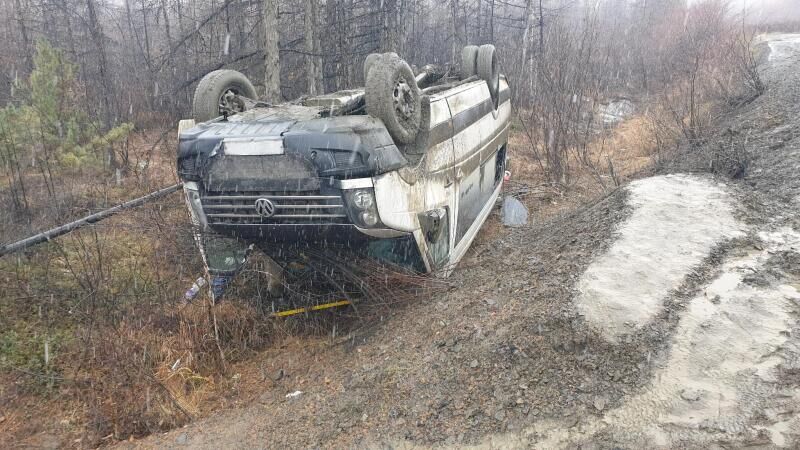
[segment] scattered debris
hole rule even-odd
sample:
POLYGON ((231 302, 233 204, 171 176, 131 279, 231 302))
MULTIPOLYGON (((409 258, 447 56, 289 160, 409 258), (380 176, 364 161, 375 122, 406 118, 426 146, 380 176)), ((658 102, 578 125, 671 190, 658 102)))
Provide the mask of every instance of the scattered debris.
POLYGON ((303 395, 303 391, 300 391, 299 390, 286 394, 285 398, 286 397, 288 399, 294 399, 298 398, 303 395))

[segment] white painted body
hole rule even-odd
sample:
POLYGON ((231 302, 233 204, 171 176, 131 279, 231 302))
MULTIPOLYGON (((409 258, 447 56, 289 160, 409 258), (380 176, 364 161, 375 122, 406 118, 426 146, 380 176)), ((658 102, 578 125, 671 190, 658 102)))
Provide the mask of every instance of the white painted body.
MULTIPOLYGON (((495 174, 498 155, 505 156, 498 151, 506 144, 512 106, 507 98, 445 140, 427 149, 417 165, 405 174, 403 170, 388 173, 372 178, 379 215, 384 225, 394 230, 413 233, 427 269, 447 275, 464 255, 491 211, 502 188, 502 174, 495 174), (419 213, 445 207, 449 212, 449 254, 447 265, 434 268, 418 217, 419 213), (471 210, 472 217, 465 217, 464 211, 471 210), (474 189, 480 189, 479 194, 472 194, 474 189)), ((430 97, 430 130, 456 119, 459 114, 468 114, 491 98, 485 81, 474 81, 430 97)), ((502 77, 499 91, 507 93, 508 85, 502 77)))

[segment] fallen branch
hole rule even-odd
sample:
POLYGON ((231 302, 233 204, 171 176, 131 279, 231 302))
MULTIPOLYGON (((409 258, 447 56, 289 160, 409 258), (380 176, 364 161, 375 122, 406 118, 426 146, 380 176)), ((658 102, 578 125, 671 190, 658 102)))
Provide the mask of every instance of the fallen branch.
POLYGON ((110 208, 74 221, 47 231, 7 245, 0 246, 0 257, 20 251, 24 249, 63 235, 82 227, 88 225, 95 223, 112 216, 119 212, 139 206, 152 200, 160 198, 177 191, 182 187, 182 182, 134 199, 110 208))

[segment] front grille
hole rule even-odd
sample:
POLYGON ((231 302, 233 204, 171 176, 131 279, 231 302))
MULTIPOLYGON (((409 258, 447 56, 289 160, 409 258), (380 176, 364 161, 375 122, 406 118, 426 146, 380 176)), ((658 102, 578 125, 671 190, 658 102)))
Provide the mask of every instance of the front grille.
POLYGON ((333 154, 334 162, 337 169, 343 169, 356 168, 363 167, 362 159, 360 154, 353 152, 348 152, 335 151, 333 154))
POLYGON ((324 195, 317 192, 208 192, 201 198, 202 206, 210 225, 227 225, 312 224, 343 224, 348 222, 341 195, 324 195), (267 199, 275 206, 274 216, 266 217, 257 213, 255 204, 258 199, 267 199))

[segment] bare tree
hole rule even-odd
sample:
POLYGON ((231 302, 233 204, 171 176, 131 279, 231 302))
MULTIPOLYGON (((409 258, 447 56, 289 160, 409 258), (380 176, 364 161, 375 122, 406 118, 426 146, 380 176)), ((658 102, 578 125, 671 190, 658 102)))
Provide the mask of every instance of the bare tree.
POLYGON ((321 91, 321 68, 319 52, 318 13, 318 0, 305 0, 304 28, 304 34, 306 57, 306 73, 307 91, 309 95, 315 95, 321 91))
POLYGON ((279 102, 282 98, 281 93, 280 74, 279 45, 278 2, 275 0, 264 0, 263 5, 264 50, 264 99, 271 102, 279 102))

